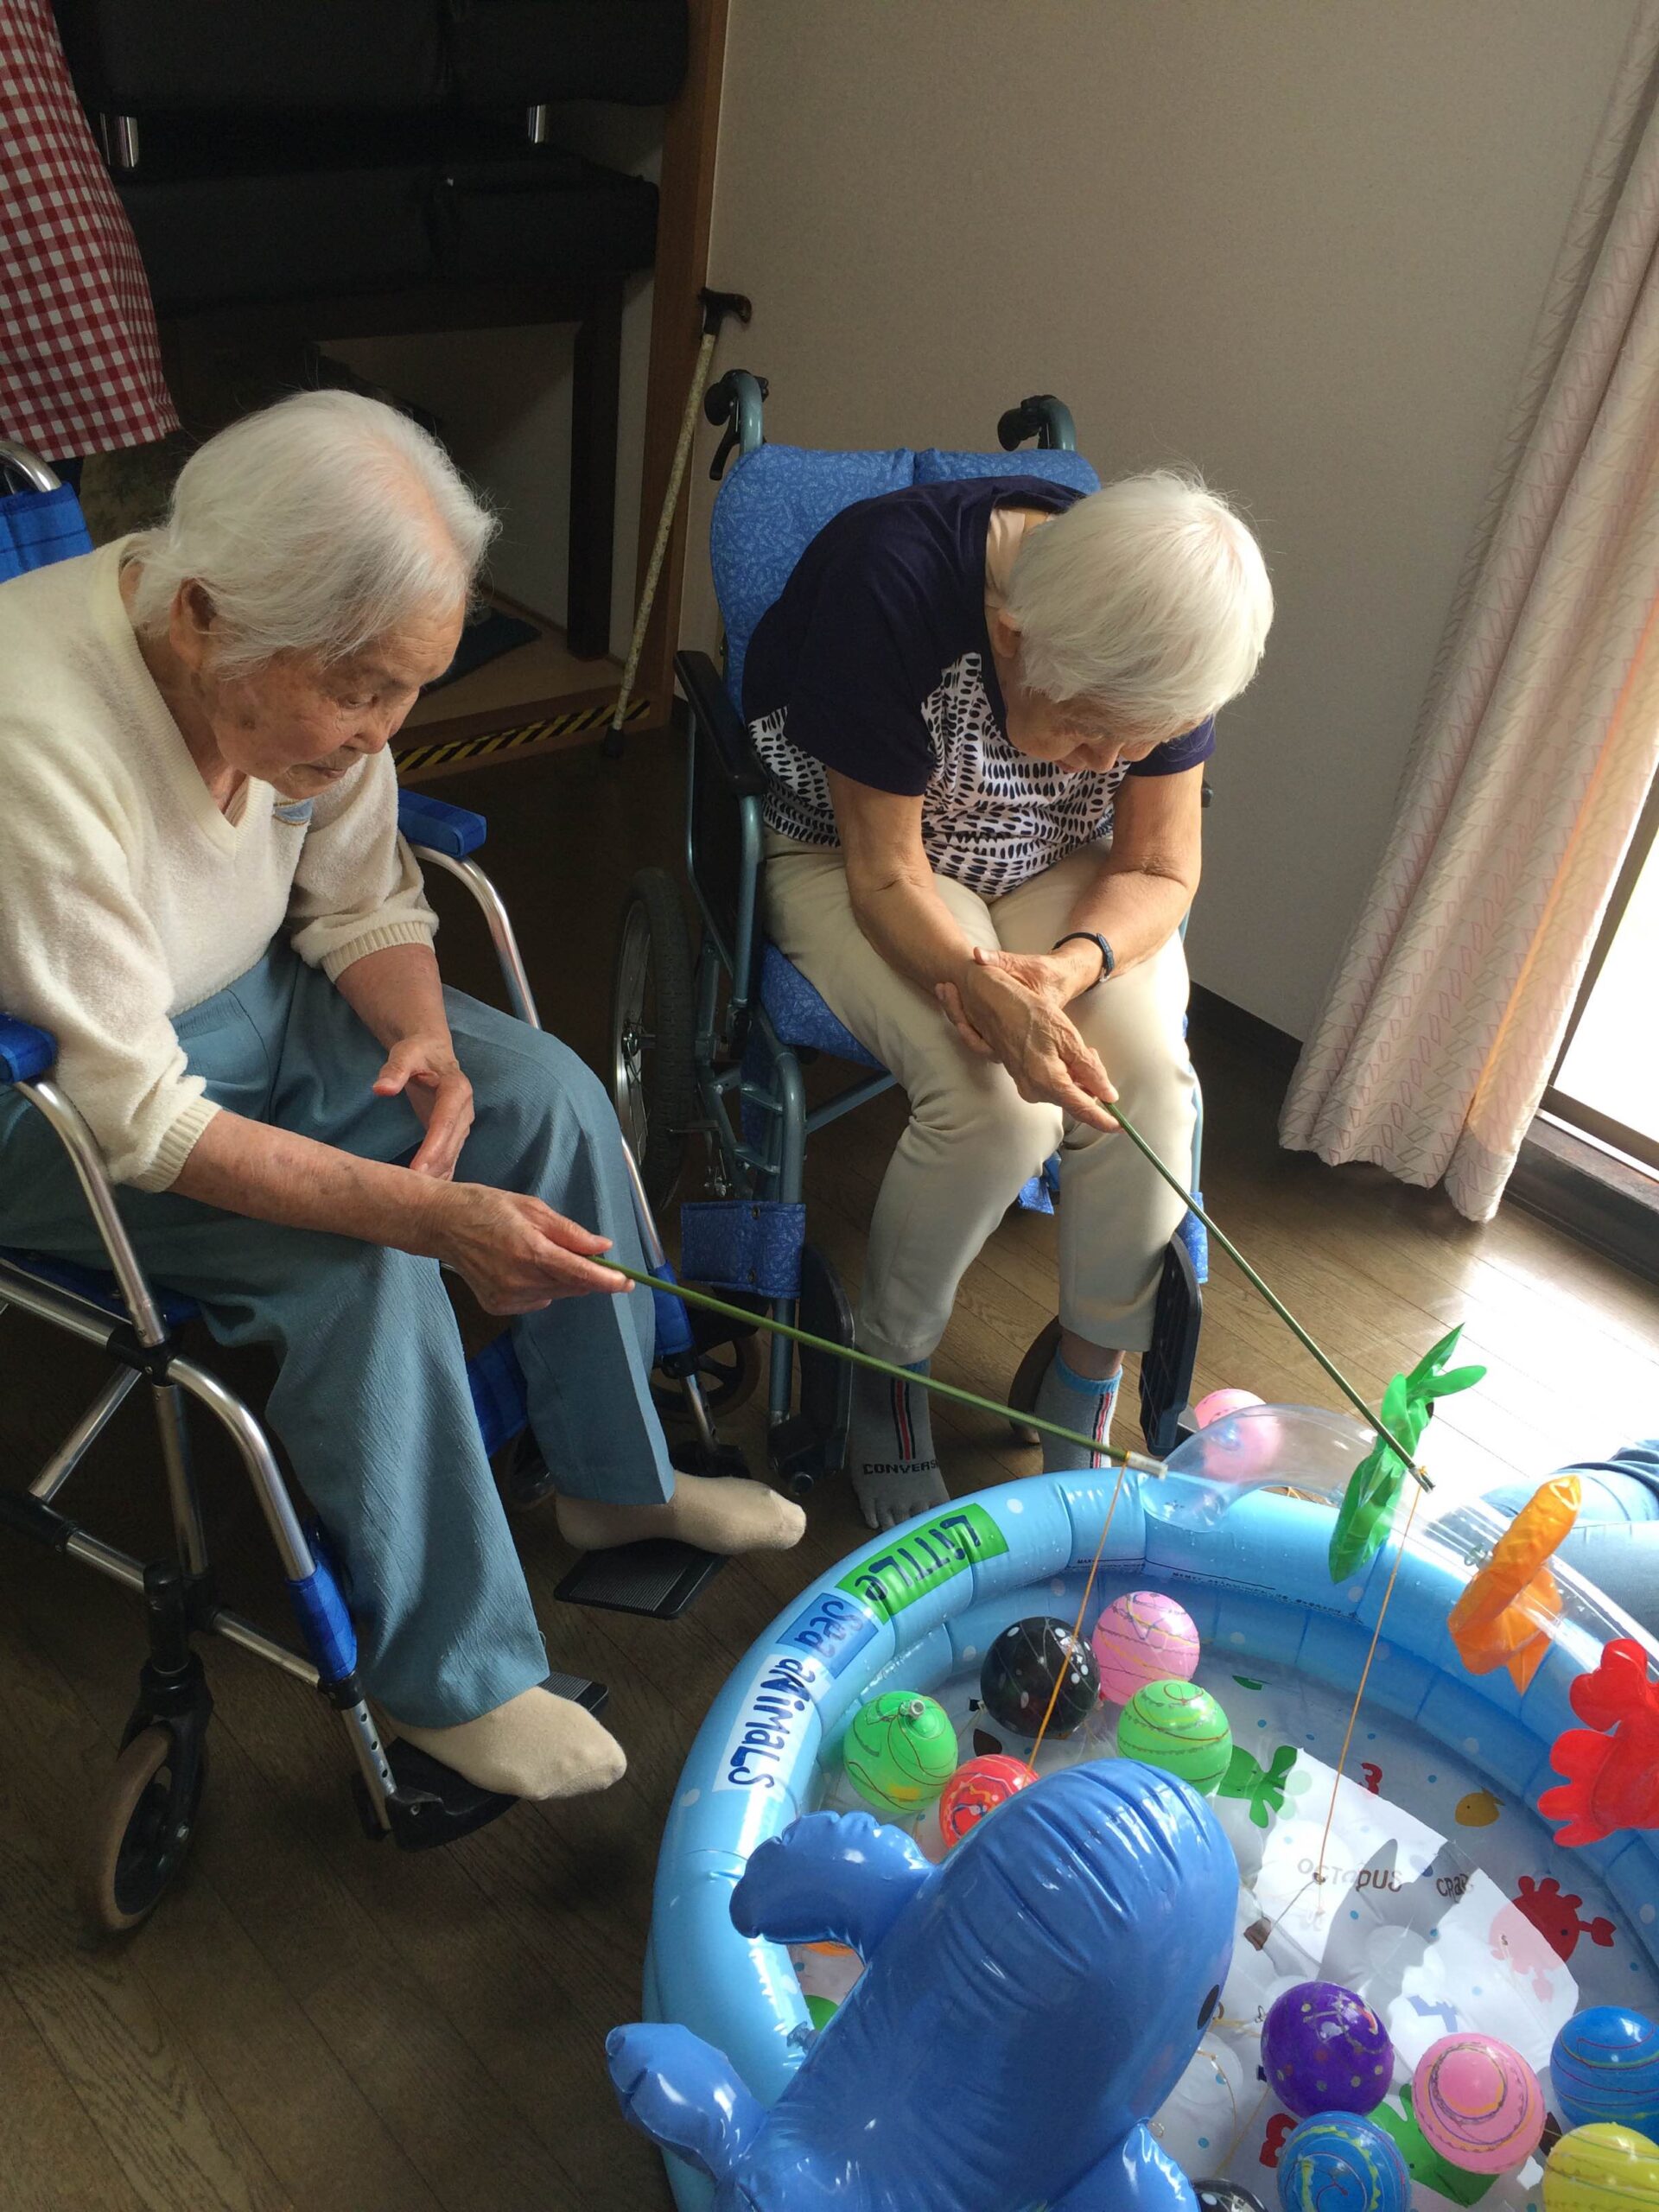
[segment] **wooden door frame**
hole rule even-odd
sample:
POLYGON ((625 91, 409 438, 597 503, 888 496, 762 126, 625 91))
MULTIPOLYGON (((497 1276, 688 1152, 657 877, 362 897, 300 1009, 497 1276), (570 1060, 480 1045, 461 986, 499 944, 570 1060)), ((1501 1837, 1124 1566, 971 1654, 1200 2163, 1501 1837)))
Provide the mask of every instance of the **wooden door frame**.
MULTIPOLYGON (((689 0, 690 43, 685 85, 666 113, 663 146, 639 511, 636 607, 658 528, 701 334, 697 294, 706 283, 729 0, 689 0)), ((673 699, 673 657, 677 643, 685 559, 690 471, 687 473, 666 553, 637 677, 637 692, 650 702, 639 727, 659 729, 668 722, 673 699)))

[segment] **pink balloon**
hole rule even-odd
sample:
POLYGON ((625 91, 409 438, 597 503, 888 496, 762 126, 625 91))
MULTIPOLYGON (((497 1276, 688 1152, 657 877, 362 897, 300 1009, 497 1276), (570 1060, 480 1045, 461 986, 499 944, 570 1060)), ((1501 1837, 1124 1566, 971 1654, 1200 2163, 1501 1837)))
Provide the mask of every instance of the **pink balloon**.
POLYGON ((1209 1392, 1194 1408, 1194 1417, 1200 1430, 1217 1421, 1247 1408, 1261 1405, 1264 1402, 1256 1394, 1239 1389, 1224 1388, 1209 1392))
POLYGON ((1443 2038, 1427 2051, 1414 2073, 1412 2108, 1419 2127, 1428 2144, 1452 2165, 1466 2172, 1490 2175, 1512 2173, 1526 2162, 1541 2140, 1547 2116, 1540 2085, 1531 2068, 1511 2047, 1484 2034, 1465 2031, 1443 2038))

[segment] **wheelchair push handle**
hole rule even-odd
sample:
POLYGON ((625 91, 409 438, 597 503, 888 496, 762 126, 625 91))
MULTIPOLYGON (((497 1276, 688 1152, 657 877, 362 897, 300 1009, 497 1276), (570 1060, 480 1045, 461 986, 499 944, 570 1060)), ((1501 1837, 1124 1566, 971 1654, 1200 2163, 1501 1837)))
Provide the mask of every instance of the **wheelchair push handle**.
POLYGON ((1076 436, 1072 414, 1065 404, 1051 393, 1030 396, 1003 413, 998 423, 998 439, 1002 449, 1012 452, 1027 439, 1034 437, 1039 448, 1075 452, 1076 436))
POLYGON ((763 443, 763 405, 769 394, 769 380, 741 368, 727 372, 709 389, 703 401, 704 416, 711 424, 726 423, 726 430, 710 466, 710 480, 719 482, 734 448, 744 458, 763 443))

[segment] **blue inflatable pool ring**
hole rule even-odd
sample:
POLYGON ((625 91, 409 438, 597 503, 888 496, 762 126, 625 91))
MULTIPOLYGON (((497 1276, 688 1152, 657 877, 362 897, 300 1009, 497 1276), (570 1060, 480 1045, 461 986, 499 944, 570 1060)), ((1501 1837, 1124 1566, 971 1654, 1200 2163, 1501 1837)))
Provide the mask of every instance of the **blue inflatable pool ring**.
POLYGON ((1044 2177, 987 2208, 1049 2200, 1055 2212, 1196 2212, 1195 2183, 1272 2202, 1292 2125, 1257 2081, 1258 2047, 1237 2031, 1294 1981, 1338 1980, 1376 2005, 1400 2055, 1396 2086, 1376 2117, 1385 2142, 1403 2123, 1399 2086, 1435 2038, 1465 2027, 1510 2041, 1541 2074, 1567 2018, 1601 2002, 1658 2009, 1659 1835, 1629 1832, 1564 1852, 1535 1813, 1558 1736, 1576 1722, 1568 1692, 1613 1637, 1640 1633, 1565 1567, 1550 1649, 1524 1692, 1503 1671, 1471 1675, 1447 1632, 1447 1615, 1505 1524, 1480 1506, 1422 1512, 1408 1546, 1391 1535, 1368 1567, 1332 1583, 1332 1499, 1369 1440, 1335 1416, 1279 1408, 1257 1413, 1286 1479, 1318 1498, 1262 1489, 1269 1453, 1238 1454, 1245 1480, 1205 1465, 1192 1483, 1117 1481, 1113 1470, 1039 1476, 963 1500, 870 1541, 792 1602, 737 1666, 709 1712, 677 1789, 660 1853, 642 2011, 655 2036, 624 2031, 612 2063, 630 2114, 663 2143, 679 2212, 975 2207, 964 2175, 1044 2177), (934 1820, 907 1837, 851 1811, 840 1747, 854 1713, 889 1689, 938 1698, 969 1756, 1027 1755, 977 1703, 984 1655, 1014 1622, 1081 1618, 1085 1637, 1116 1598, 1150 1588, 1178 1600, 1198 1630, 1201 1675, 1232 1720, 1236 1751, 1213 1800, 1113 1753, 1114 1708, 1043 1756, 1044 1778, 1000 1806, 947 1856, 934 1820), (1011 1901, 1068 1864, 1105 1866, 1101 1900, 1140 1878, 1138 1852, 1105 1840, 1115 1821, 1152 1833, 1166 1817, 1184 1829, 1163 1878, 1192 1884, 1193 1951, 1126 1936, 1106 1982, 1135 1993, 1111 2018, 1079 2012, 1065 2058, 1035 2038, 976 2060, 976 2039, 996 2033, 987 1984, 1033 1967, 1011 1901), (1230 1846, 1222 2006, 1205 2027, 1211 1827, 1230 1846), (1316 1484, 1281 1456, 1301 1423, 1331 1465, 1316 1484), (1065 1823, 1093 1821, 1092 1859, 1045 1832, 1050 1804, 1065 1823), (1363 1675, 1363 1711, 1340 1783, 1335 1770, 1363 1675), (1004 1922, 985 1910, 993 1869, 1009 1887, 1004 1922), (887 2161, 904 2127, 902 2186, 887 2161), (817 1956, 826 1939, 865 1959, 817 1956), (822 1993, 810 1972, 847 1969, 822 1993))

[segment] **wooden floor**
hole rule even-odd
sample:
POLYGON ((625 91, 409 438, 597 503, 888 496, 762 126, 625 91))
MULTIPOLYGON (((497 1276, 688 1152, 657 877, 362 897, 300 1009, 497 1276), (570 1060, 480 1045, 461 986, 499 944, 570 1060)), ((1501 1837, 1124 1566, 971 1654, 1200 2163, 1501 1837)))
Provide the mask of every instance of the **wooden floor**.
MULTIPOLYGON (((524 1808, 457 1847, 419 1858, 368 1845, 354 1824, 337 1722, 299 1688, 227 1647, 207 1653, 217 1706, 207 1809, 191 1868, 149 1927, 124 1945, 92 1945, 79 1931, 73 1883, 88 1802, 106 1771, 130 1700, 141 1638, 129 1594, 10 1540, 0 1545, 0 2198, 7 2212, 184 2212, 290 2206, 309 2212, 652 2212, 669 2202, 654 2156, 617 2120, 601 2069, 605 2031, 635 2015, 656 1844, 677 1771, 700 1717, 735 1657, 792 1592, 861 1535, 839 1484, 814 1499, 807 1545, 788 1559, 728 1567, 690 1618, 672 1628, 553 1605, 550 1595, 569 1558, 548 1518, 518 1524, 555 1665, 604 1676, 632 1770, 609 1796, 556 1811, 524 1808)), ((1459 1486, 1529 1477, 1659 1424, 1659 1296, 1520 1214, 1474 1230, 1435 1198, 1278 1153, 1272 1136, 1278 1077, 1215 1039, 1196 1037, 1209 1108, 1208 1194, 1221 1220, 1368 1390, 1459 1319, 1492 1376, 1436 1422, 1434 1469, 1459 1486)), ((677 771, 664 741, 647 741, 617 770, 590 751, 497 769, 444 792, 493 814, 493 864, 517 912, 548 1019, 594 1058, 601 1052, 613 912, 632 868, 677 850, 677 771)), ((1052 1306, 1052 1224, 1012 1218, 969 1278, 939 1369, 995 1393, 1052 1306)), ((8 1319, 0 1420, 6 1479, 22 1483, 84 1395, 96 1366, 65 1339, 8 1319)), ((1210 1293, 1199 1382, 1328 1404, 1319 1372, 1223 1267, 1210 1293)), ((894 1113, 887 1099, 816 1141, 810 1194, 817 1233, 853 1281, 894 1113)), ((155 1452, 134 1405, 63 1503, 141 1552, 158 1536, 155 1452)), ((272 1564, 245 1500, 210 1449, 204 1474, 231 1599, 282 1629, 272 1564)), ((959 1491, 1035 1469, 995 1421, 942 1414, 938 1427, 959 1491)), ((458 912, 442 947, 452 978, 481 988, 489 970, 458 912)), ((257 1391, 257 1360, 226 1370, 257 1391)))

